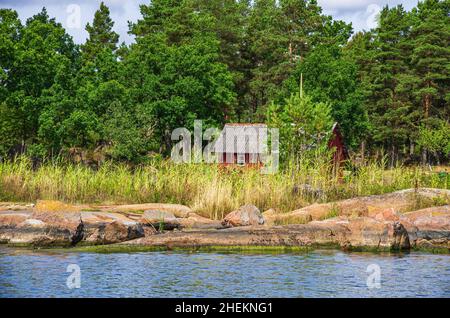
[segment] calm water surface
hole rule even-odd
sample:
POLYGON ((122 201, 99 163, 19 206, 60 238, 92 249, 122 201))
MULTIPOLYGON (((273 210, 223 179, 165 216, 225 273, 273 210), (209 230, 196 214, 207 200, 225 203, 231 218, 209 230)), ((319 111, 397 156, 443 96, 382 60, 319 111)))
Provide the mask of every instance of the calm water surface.
POLYGON ((450 298, 450 255, 435 255, 416 253, 397 255, 389 255, 354 253, 346 253, 339 251, 318 251, 302 254, 258 254, 173 253, 166 252, 97 254, 91 253, 33 251, 0 247, 0 297, 443 297, 450 298), (72 274, 66 271, 69 264, 77 264, 81 271, 81 287, 77 289, 69 289, 66 284, 67 278, 72 274), (371 289, 367 288, 367 279, 372 272, 366 272, 370 264, 377 264, 381 271, 380 288, 371 289))

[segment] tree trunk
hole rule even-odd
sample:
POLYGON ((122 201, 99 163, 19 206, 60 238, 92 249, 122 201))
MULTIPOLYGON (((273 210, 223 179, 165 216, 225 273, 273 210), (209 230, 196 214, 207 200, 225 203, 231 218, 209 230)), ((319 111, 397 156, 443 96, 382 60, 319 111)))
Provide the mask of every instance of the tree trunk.
POLYGON ((364 139, 361 144, 361 163, 364 164, 365 160, 365 154, 366 142, 364 139))
POLYGON ((422 164, 424 167, 427 163, 427 150, 425 149, 423 149, 422 154, 422 164))
POLYGON ((410 149, 409 154, 411 158, 414 154, 415 148, 415 147, 414 143, 411 139, 410 142, 410 149))
POLYGON ((394 167, 395 159, 395 146, 396 145, 392 144, 391 149, 391 153, 390 158, 391 156, 390 160, 391 159, 390 167, 392 168, 394 167))

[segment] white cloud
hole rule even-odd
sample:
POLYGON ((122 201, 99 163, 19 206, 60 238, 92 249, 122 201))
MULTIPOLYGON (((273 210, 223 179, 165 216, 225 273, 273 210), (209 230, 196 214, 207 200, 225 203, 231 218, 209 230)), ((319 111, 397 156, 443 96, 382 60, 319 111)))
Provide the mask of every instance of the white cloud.
POLYGON ((318 4, 322 6, 324 13, 332 15, 336 19, 351 22, 355 31, 368 30, 376 26, 375 18, 378 11, 388 4, 391 7, 402 4, 407 11, 417 5, 418 0, 318 0, 318 4))
MULTIPOLYGON (((40 1, 26 0, 0 0, 0 8, 11 8, 18 11, 20 18, 24 21, 41 10, 44 5, 51 17, 53 17, 65 27, 67 27, 67 20, 70 13, 67 13, 67 7, 72 4, 76 4, 80 6, 81 12, 81 28, 68 28, 67 30, 74 38, 75 42, 80 43, 84 42, 88 34, 84 29, 86 24, 92 21, 95 12, 99 6, 101 0, 44 0, 40 1)), ((318 0, 325 14, 330 14, 336 19, 352 22, 355 31, 366 30, 373 26, 373 9, 387 5, 392 6, 399 4, 403 4, 405 9, 409 10, 417 4, 417 0, 318 0)), ((103 0, 110 8, 112 18, 115 22, 114 30, 121 35, 121 41, 132 42, 132 37, 128 33, 128 21, 135 21, 140 18, 139 4, 147 3, 151 0, 103 0)))
POLYGON ((318 2, 322 7, 332 11, 351 10, 361 10, 365 8, 372 3, 380 2, 382 1, 370 0, 319 0, 318 2))

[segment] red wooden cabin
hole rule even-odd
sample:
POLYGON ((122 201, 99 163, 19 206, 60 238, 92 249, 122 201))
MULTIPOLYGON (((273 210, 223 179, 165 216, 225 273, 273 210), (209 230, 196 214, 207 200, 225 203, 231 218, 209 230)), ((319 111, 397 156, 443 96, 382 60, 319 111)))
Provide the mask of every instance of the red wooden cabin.
MULTIPOLYGON (((262 156, 266 154, 267 140, 267 126, 263 124, 234 123, 236 124, 226 124, 221 134, 215 143, 214 147, 214 151, 217 155, 218 163, 223 166, 259 167, 263 166, 262 156)), ((328 147, 335 150, 333 157, 333 172, 341 174, 341 167, 343 162, 348 159, 348 152, 338 123, 334 123, 332 130, 332 134, 328 143, 328 147)))
POLYGON ((226 124, 221 134, 215 143, 214 150, 217 156, 218 163, 223 166, 228 166, 255 167, 260 167, 263 165, 262 158, 267 142, 267 126, 264 124, 245 124, 239 123, 237 124, 226 124))

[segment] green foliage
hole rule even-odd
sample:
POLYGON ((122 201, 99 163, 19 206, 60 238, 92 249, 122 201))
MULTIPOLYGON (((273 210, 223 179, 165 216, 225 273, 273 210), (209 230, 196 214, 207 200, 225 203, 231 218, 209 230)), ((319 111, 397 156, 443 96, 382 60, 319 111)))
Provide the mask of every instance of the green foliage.
POLYGON ((280 129, 280 142, 281 158, 287 161, 309 158, 318 153, 325 153, 329 139, 333 121, 331 114, 332 110, 330 105, 322 102, 316 103, 308 96, 302 96, 298 93, 292 94, 290 98, 286 99, 284 104, 279 105, 273 104, 269 106, 267 115, 269 126, 280 129))
POLYGON ((354 151, 363 143, 368 154, 380 154, 388 150, 392 165, 400 159, 418 160, 420 150, 424 159, 433 159, 437 162, 448 160, 449 83, 450 33, 449 6, 447 0, 424 0, 408 13, 402 6, 386 7, 381 11, 378 27, 368 32, 357 33, 351 40, 352 26, 324 14, 316 0, 155 0, 141 6, 141 18, 130 26, 130 33, 136 37, 132 45, 120 44, 109 9, 103 2, 86 28, 88 39, 80 46, 76 45, 61 25, 49 17, 45 8, 22 24, 16 11, 0 8, 0 155, 3 159, 25 151, 36 159, 70 152, 73 147, 92 152, 100 148, 109 159, 138 163, 157 153, 167 156, 172 146, 170 135, 175 127, 192 127, 194 119, 201 119, 209 126, 221 126, 226 122, 267 122, 281 128, 284 162, 296 160, 315 142, 319 150, 332 122, 339 122, 348 147, 354 151), (301 76, 306 97, 300 98, 297 93, 301 76))
POLYGON ((84 58, 88 60, 92 60, 106 48, 113 52, 117 49, 117 44, 119 39, 119 35, 112 30, 114 23, 110 17, 110 12, 108 7, 102 2, 101 2, 99 10, 96 11, 92 25, 88 23, 85 30, 89 33, 89 37, 85 44, 82 47, 84 58))
POLYGON ((378 27, 370 32, 357 34, 347 46, 347 53, 358 65, 358 76, 361 82, 365 98, 363 104, 369 115, 369 132, 366 140, 371 144, 370 151, 377 151, 388 148, 392 166, 401 157, 414 160, 417 153, 416 149, 421 149, 424 162, 427 158, 427 152, 435 152, 431 149, 439 149, 440 155, 434 157, 438 163, 440 158, 449 159, 442 150, 446 145, 446 141, 441 138, 432 138, 435 122, 447 122, 450 115, 448 106, 449 78, 448 68, 450 57, 449 43, 450 35, 450 21, 448 1, 424 0, 410 12, 406 12, 402 6, 384 8, 380 14, 378 27), (425 139, 431 143, 429 149, 425 144, 425 139), (441 143, 436 146, 434 142, 441 143))
POLYGON ((428 151, 435 154, 439 158, 438 154, 440 153, 446 156, 450 156, 450 123, 441 121, 435 125, 435 128, 431 128, 428 126, 420 126, 419 131, 418 144, 421 149, 428 151))
MULTIPOLYGON (((332 117, 335 121, 339 122, 348 145, 354 147, 358 146, 366 133, 368 124, 367 113, 363 107, 363 94, 360 83, 357 78, 357 65, 349 58, 343 55, 342 50, 339 46, 325 46, 321 45, 316 48, 309 54, 307 59, 299 63, 293 74, 284 84, 284 91, 290 92, 297 91, 299 86, 300 78, 303 77, 303 88, 314 102, 320 103, 321 102, 330 104, 332 117)), ((283 91, 282 95, 288 94, 283 91)))
POLYGON ((150 5, 140 7, 144 18, 132 26, 132 31, 136 36, 136 43, 131 49, 125 61, 125 65, 131 98, 136 107, 140 109, 146 117, 156 120, 155 135, 159 142, 161 151, 168 152, 170 148, 170 135, 172 130, 178 127, 192 126, 193 120, 197 118, 220 124, 232 110, 236 95, 234 91, 233 75, 220 60, 220 43, 215 32, 215 20, 209 12, 202 12, 192 11, 193 2, 189 1, 173 4, 166 1, 153 1, 150 5), (160 17, 160 12, 164 12, 164 19, 160 17))

